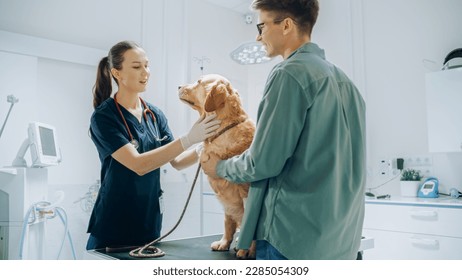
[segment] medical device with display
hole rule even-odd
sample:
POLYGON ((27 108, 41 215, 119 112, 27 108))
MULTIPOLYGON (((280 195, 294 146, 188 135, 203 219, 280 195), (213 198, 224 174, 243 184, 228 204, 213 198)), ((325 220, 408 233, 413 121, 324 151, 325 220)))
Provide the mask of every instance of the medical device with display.
POLYGON ((418 197, 425 198, 438 198, 439 196, 438 191, 438 187, 439 183, 437 178, 433 177, 429 177, 431 178, 426 179, 420 187, 418 193, 418 197))
POLYGON ((28 131, 28 138, 25 139, 13 162, 13 166, 22 167, 26 167, 27 165, 24 159, 24 155, 29 147, 32 161, 31 167, 45 167, 58 165, 61 161, 61 157, 58 144, 56 129, 51 125, 38 122, 33 122, 29 124, 28 131))
POLYGON ((58 165, 59 161, 60 163, 59 150, 57 144, 57 137, 55 128, 49 125, 35 122, 29 125, 28 134, 29 132, 30 149, 32 160, 32 166, 41 166, 39 167, 58 165))

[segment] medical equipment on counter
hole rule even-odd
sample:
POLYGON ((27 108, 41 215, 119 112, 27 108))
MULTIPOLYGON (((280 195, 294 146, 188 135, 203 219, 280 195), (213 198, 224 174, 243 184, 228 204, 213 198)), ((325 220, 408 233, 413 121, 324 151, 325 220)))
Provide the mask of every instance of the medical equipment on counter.
POLYGON ((17 98, 13 95, 8 95, 7 98, 7 102, 11 103, 11 104, 4 122, 0 131, 0 139, 6 124, 8 120, 10 114, 15 103, 19 102, 19 99, 17 98))
POLYGON ((462 191, 461 193, 458 189, 454 188, 450 188, 449 191, 449 193, 445 193, 439 192, 440 195, 448 196, 452 198, 457 199, 461 197, 462 197, 462 191))
POLYGON ((423 182, 418 191, 418 192, 417 196, 423 198, 437 198, 439 197, 438 188, 439 183, 437 178, 433 177, 429 177, 423 182))
MULTIPOLYGON (((155 140, 159 142, 163 141, 167 139, 167 136, 163 136, 162 138, 158 138, 161 136, 158 127, 155 115, 154 114, 148 107, 144 100, 141 97, 139 98, 144 108, 143 113, 144 118, 149 129, 155 140), (148 120, 147 114, 148 112, 151 116, 152 120, 154 124, 154 132, 148 120)), ((117 94, 115 94, 114 97, 115 104, 119 113, 120 116, 125 126, 130 138, 130 143, 136 148, 134 149, 138 149, 139 145, 138 141, 133 137, 126 121, 120 108, 120 106, 117 101, 117 94)))
POLYGON ((454 188, 451 188, 449 191, 449 195, 453 198, 457 198, 455 199, 462 197, 462 191, 461 193, 458 189, 454 188))
POLYGON ((389 198, 390 196, 389 194, 381 195, 377 195, 373 193, 373 190, 377 189, 394 180, 400 176, 401 176, 402 172, 402 169, 399 169, 400 172, 394 175, 393 177, 386 181, 376 186, 372 187, 369 187, 371 186, 366 187, 365 196, 371 198, 376 198, 380 199, 385 198, 389 198))
POLYGON ((28 137, 23 142, 12 164, 15 167, 27 167, 27 164, 24 158, 26 152, 30 147, 30 151, 32 162, 32 167, 44 167, 58 165, 62 160, 57 137, 56 129, 51 125, 38 122, 33 122, 29 124, 28 131, 28 137))

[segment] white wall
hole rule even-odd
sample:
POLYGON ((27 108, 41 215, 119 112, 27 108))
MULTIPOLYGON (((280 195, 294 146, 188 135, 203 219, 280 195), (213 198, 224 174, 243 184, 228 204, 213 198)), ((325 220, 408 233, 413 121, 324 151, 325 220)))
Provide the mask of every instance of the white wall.
POLYGON ((1 29, 16 33, 69 43, 107 51, 114 43, 123 40, 131 40, 140 41, 142 34, 141 24, 143 20, 142 11, 143 0, 133 0, 129 2, 124 0, 100 1, 85 0, 73 1, 67 0, 63 1, 47 0, 36 1, 32 0, 21 0, 17 1, 5 0, 0 0, 0 25, 1 29))
POLYGON ((37 118, 37 113, 34 105, 38 102, 37 93, 37 75, 36 71, 38 58, 28 56, 12 54, 0 52, 0 62, 2 66, 0 69, 0 83, 1 87, 0 94, 0 119, 2 126, 9 110, 11 109, 8 123, 5 125, 3 133, 0 139, 0 166, 11 165, 21 144, 27 137, 27 132, 28 118, 37 118), (19 103, 14 104, 11 108, 11 103, 7 103, 7 95, 13 94, 19 99, 19 103))
POLYGON ((47 59, 39 59, 37 71, 37 89, 39 97, 37 111, 41 122, 53 124, 57 130, 63 159, 59 166, 49 168, 51 184, 78 184, 87 183, 99 178, 99 170, 98 157, 93 143, 88 135, 89 121, 93 109, 92 104, 91 88, 94 78, 94 66, 76 64, 47 59))
MULTIPOLYGON (((428 153, 425 89, 425 73, 442 66, 444 58, 451 50, 462 47, 462 36, 460 11, 462 11, 462 0, 447 0, 439 1, 423 0, 401 1, 397 0, 387 1, 371 0, 373 1, 362 1, 362 8, 364 24, 365 67, 367 107, 368 151, 369 164, 371 175, 376 175, 379 158, 392 158, 419 155, 430 155, 433 159, 432 174, 440 179, 443 189, 453 185, 462 188, 462 173, 457 171, 462 169, 462 153, 428 153), (436 65, 428 64, 424 60, 436 61, 436 65)), ((380 193, 398 193, 398 181, 396 180, 377 190, 380 193)), ((381 179, 376 176, 370 176, 370 186, 381 184, 381 179)))

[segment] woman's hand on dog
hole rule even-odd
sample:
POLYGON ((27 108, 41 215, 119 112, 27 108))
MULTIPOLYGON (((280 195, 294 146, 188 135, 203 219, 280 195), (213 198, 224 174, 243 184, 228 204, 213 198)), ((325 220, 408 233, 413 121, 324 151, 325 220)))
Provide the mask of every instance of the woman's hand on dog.
POLYGON ((216 114, 211 114, 207 116, 202 115, 199 119, 193 126, 188 133, 188 134, 181 137, 180 140, 185 151, 194 144, 199 143, 212 136, 215 135, 217 130, 220 126, 221 120, 216 119, 216 114))
POLYGON ((208 115, 202 115, 190 130, 187 136, 190 142, 193 144, 199 143, 212 136, 215 135, 217 130, 220 126, 221 120, 215 118, 218 116, 214 113, 208 115))

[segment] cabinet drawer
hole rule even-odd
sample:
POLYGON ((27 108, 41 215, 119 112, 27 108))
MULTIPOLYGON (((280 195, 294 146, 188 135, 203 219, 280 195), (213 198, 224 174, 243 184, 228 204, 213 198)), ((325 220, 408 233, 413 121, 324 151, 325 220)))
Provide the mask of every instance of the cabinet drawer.
POLYGON ((414 233, 420 233, 434 235, 439 235, 451 237, 462 237, 462 209, 454 208, 430 207, 423 207, 400 205, 388 205, 366 204, 364 227, 366 229, 375 229, 391 231, 414 233))
POLYGON ((458 260, 462 259, 462 239, 441 236, 407 233, 393 232, 378 230, 363 230, 363 235, 367 236, 374 239, 374 248, 364 251, 363 259, 376 260, 416 260, 420 259, 433 260, 449 259, 458 260))

